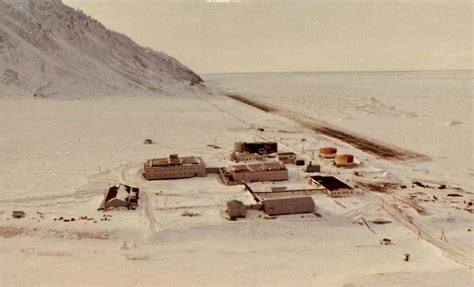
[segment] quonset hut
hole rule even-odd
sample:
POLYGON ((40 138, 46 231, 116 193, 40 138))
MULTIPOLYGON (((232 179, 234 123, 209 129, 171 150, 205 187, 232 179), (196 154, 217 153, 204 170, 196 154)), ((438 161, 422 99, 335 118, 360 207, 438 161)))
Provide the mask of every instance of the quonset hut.
POLYGON ((298 213, 310 213, 315 211, 316 207, 312 197, 308 196, 298 197, 277 198, 264 200, 263 199, 262 203, 264 211, 269 215, 297 214, 298 213))

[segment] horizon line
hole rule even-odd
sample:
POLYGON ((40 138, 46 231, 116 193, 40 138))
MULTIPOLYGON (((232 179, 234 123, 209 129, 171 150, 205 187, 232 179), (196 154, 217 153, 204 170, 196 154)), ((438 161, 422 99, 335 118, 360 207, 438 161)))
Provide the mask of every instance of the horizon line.
POLYGON ((387 73, 406 72, 443 72, 466 71, 474 71, 474 69, 429 69, 423 70, 425 69, 419 70, 330 70, 324 71, 326 70, 312 71, 267 71, 245 72, 244 71, 238 72, 208 72, 200 73, 198 74, 203 75, 232 74, 266 74, 275 73, 273 74, 281 73, 279 74, 286 73, 379 73, 383 72, 387 73))

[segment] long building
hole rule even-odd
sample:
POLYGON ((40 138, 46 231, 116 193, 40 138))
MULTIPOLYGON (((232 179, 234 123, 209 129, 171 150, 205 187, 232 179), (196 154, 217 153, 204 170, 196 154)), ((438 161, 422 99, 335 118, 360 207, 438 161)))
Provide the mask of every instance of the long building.
POLYGON ((286 167, 282 164, 278 162, 266 162, 262 163, 246 164, 237 165, 233 165, 226 169, 224 175, 225 179, 231 184, 246 182, 265 181, 273 181, 288 180, 288 171, 286 167))
POLYGON ((230 155, 230 160, 233 161, 237 162, 256 161, 261 161, 265 160, 265 156, 263 155, 258 154, 254 153, 240 153, 232 152, 230 155))
POLYGON ((206 176, 206 167, 204 163, 200 157, 180 157, 176 154, 172 154, 167 158, 160 158, 150 159, 144 163, 144 177, 148 180, 173 179, 183 178, 198 177, 202 177, 206 176))
POLYGON ((323 187, 327 190, 327 194, 332 197, 344 197, 353 194, 353 189, 349 186, 343 182, 336 178, 332 176, 323 176, 315 175, 309 177, 309 183, 314 185, 323 187))

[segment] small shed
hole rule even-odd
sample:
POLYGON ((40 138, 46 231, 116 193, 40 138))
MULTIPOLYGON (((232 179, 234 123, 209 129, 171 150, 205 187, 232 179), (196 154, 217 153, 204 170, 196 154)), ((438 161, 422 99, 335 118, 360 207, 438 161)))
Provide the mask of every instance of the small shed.
POLYGON ((307 165, 306 170, 307 173, 320 172, 320 165, 318 164, 314 164, 310 161, 311 162, 307 165))
POLYGON ((264 211, 269 215, 297 214, 300 213, 310 213, 315 212, 316 207, 313 199, 309 196, 302 197, 293 197, 281 198, 267 199, 262 201, 264 211))
POLYGON ((284 164, 295 164, 296 158, 296 154, 293 152, 281 152, 277 154, 278 158, 278 160, 284 164))
POLYGON ((130 209, 134 209, 138 205, 139 193, 139 188, 133 187, 123 184, 119 183, 109 188, 108 192, 105 194, 104 199, 97 210, 101 210, 111 208, 125 207, 130 209))
POLYGON ((246 216, 246 206, 240 201, 236 200, 232 200, 232 201, 227 202, 227 209, 226 211, 230 219, 233 220, 237 218, 243 217, 244 219, 246 216))
POLYGON ((19 219, 24 217, 27 214, 23 211, 13 211, 12 213, 12 217, 15 218, 19 219))
POLYGON ((305 160, 301 159, 297 159, 295 162, 296 165, 299 166, 304 166, 305 164, 305 160))

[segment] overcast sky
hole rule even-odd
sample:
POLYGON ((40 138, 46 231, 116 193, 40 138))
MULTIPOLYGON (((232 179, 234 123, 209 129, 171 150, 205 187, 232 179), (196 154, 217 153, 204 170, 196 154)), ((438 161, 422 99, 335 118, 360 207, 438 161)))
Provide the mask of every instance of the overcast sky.
POLYGON ((260 2, 243 0, 239 3, 207 3, 203 0, 177 2, 142 0, 63 0, 66 4, 82 10, 100 21, 109 28, 127 35, 140 44, 170 54, 198 73, 293 71, 415 70, 444 69, 473 69, 473 5, 471 1, 343 1, 333 2, 302 1, 260 2))

